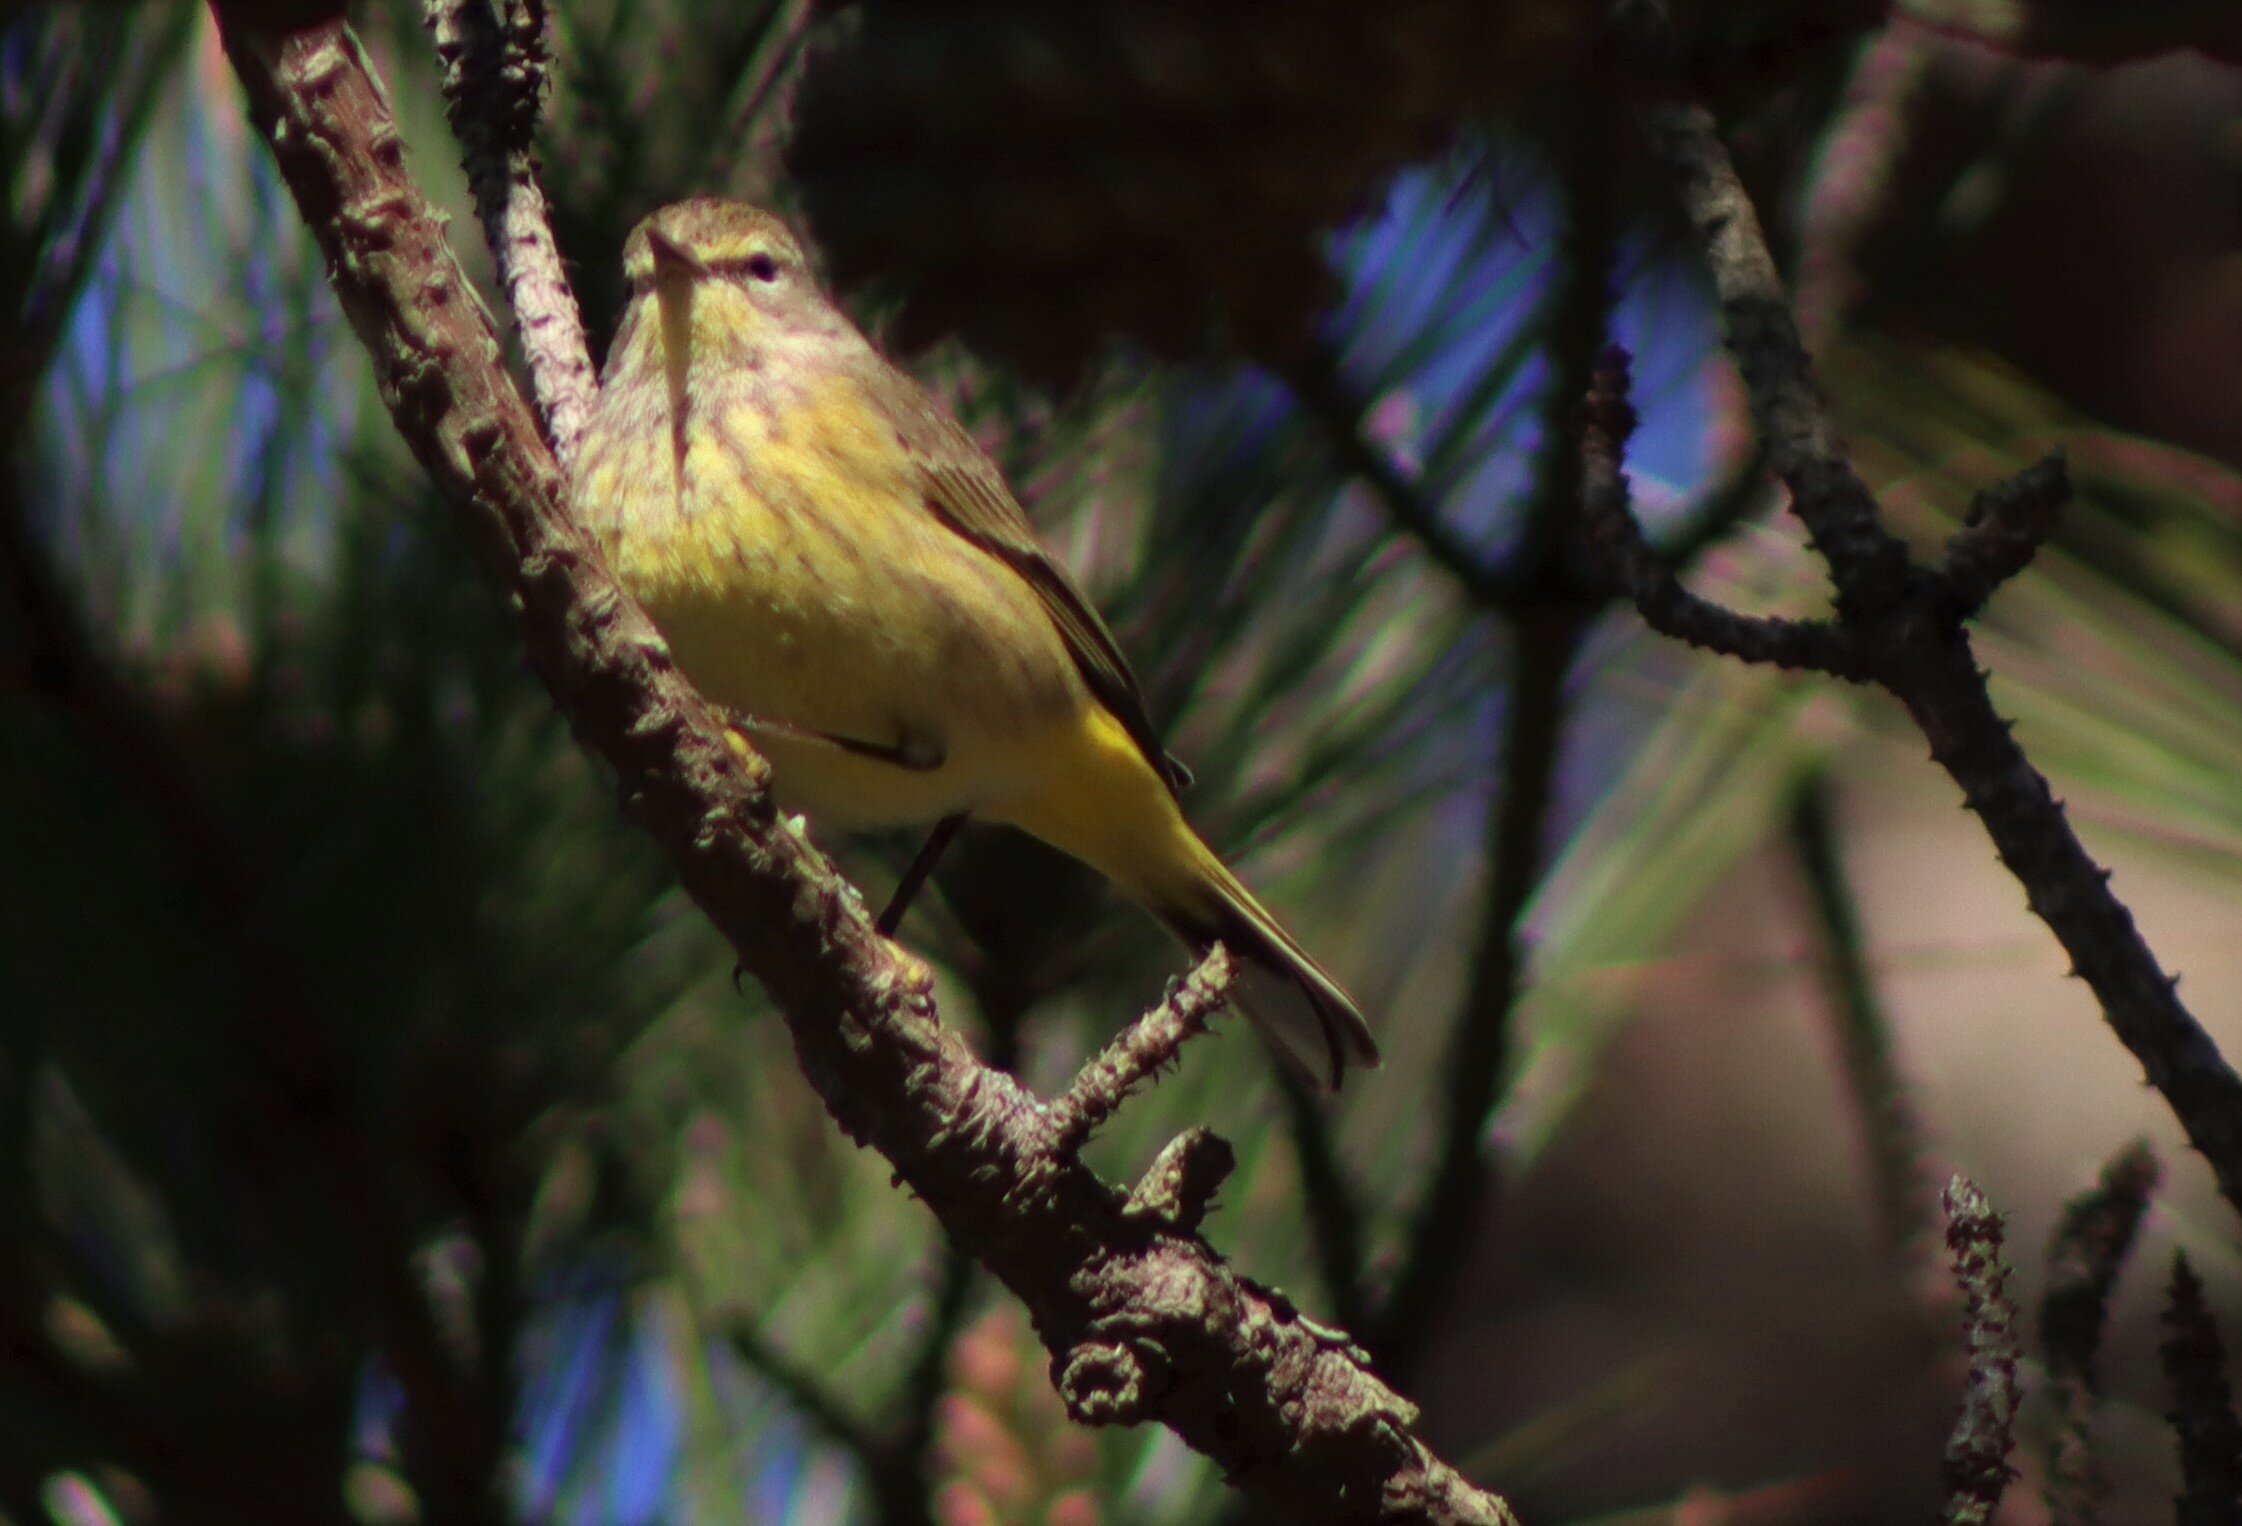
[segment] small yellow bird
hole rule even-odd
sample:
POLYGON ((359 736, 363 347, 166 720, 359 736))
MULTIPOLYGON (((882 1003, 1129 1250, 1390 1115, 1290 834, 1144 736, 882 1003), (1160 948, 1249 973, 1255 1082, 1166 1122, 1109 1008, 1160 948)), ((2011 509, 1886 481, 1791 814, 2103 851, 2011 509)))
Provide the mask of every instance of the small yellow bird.
POLYGON ((779 803, 830 829, 853 830, 976 817, 1020 828, 1102 872, 1197 951, 1221 940, 1239 960, 1238 1005, 1305 1066, 1337 1086, 1349 1062, 1376 1065, 1377 1049, 1355 1004, 1278 925, 1184 821, 1176 796, 1181 773, 1164 752, 1127 663, 1087 597, 1040 545, 997 469, 949 413, 880 355, 819 289, 799 244, 777 217, 746 204, 702 197, 661 208, 632 231, 623 254, 630 295, 572 485, 576 510, 663 634, 680 669, 769 761, 779 803))

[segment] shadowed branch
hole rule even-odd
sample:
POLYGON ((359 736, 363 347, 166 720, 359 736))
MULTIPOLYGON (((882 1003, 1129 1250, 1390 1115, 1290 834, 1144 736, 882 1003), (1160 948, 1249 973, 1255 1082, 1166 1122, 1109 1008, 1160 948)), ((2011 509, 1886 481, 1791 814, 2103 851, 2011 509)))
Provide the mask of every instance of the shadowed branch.
POLYGON ((2041 1342, 2057 1424, 2051 1442, 2046 1490, 2052 1526, 2093 1526, 2108 1490, 2092 1447, 2091 1424, 2100 1397, 2097 1359, 2111 1295, 2162 1173, 2144 1139, 2125 1147, 2106 1164, 2096 1185, 2068 1202, 2050 1243, 2047 1283, 2040 1309, 2041 1342))
MULTIPOLYGON (((1976 598, 2025 565, 2069 491, 2059 458, 2044 462, 1981 498, 1977 522, 1959 533, 1942 568, 1927 567, 1885 526, 1880 508, 1841 448, 1763 232, 1710 114, 1684 91, 1679 44, 1661 0, 1617 0, 1613 27, 1637 81, 1639 123, 1653 159, 1671 183, 1700 242, 1760 438, 1836 588, 1835 621, 1766 626, 1722 610, 1740 632, 1772 644, 1760 660, 1804 659, 1802 665, 1875 682, 1899 700, 1981 821, 2000 856, 2093 991, 2111 1027, 2168 1102, 2230 1203, 2242 1211, 2242 1082, 2193 1015, 2056 800, 1995 709, 1966 625, 1976 598)), ((1649 619, 1676 596, 1645 575, 1640 607, 1649 619)), ((1716 608, 1690 598, 1688 619, 1717 630, 1716 608)))
POLYGON ((2183 1486, 2175 1516, 2177 1526, 2233 1526, 2242 1519, 2242 1422, 2236 1414, 2225 1349, 2200 1280, 2184 1254, 2175 1253, 2164 1320, 2167 1335, 2159 1350, 2170 1393, 2169 1415, 2176 1433, 2183 1486))
POLYGON ((1826 988, 1847 1088, 1859 1113, 1884 1247, 1896 1265, 1905 1262, 1930 1235, 1932 1196, 1925 1176, 1922 1132, 1908 1101, 1908 1089, 1893 1055, 1890 1022, 1868 962, 1867 943, 1851 882, 1845 871, 1828 770, 1819 768, 1800 781, 1792 795, 1789 838, 1807 889, 1822 948, 1826 988))

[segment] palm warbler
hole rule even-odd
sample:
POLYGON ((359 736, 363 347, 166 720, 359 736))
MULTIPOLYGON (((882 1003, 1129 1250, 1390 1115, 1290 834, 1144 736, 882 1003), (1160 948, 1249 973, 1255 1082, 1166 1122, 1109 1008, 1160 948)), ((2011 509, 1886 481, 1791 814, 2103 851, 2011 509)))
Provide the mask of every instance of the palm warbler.
POLYGON ((1075 582, 1041 547, 997 469, 937 401, 882 358, 819 289, 798 243, 776 217, 746 204, 701 198, 659 209, 630 234, 623 259, 631 290, 573 485, 575 507, 663 634, 680 669, 769 760, 779 802, 829 828, 854 829, 931 822, 965 813, 1023 829, 1103 873, 1197 950, 1220 939, 1240 961, 1239 1005, 1292 1055, 1337 1086, 1348 1062, 1376 1064, 1377 1050, 1358 1010, 1189 828, 1178 809, 1177 780, 1116 641, 1075 582))

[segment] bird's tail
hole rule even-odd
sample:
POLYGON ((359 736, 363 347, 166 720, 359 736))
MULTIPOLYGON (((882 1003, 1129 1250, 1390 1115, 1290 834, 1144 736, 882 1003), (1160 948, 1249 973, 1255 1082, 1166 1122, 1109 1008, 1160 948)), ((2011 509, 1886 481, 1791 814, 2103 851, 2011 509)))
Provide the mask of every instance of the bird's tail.
POLYGON ((1344 990, 1294 941, 1210 849, 1185 827, 1189 850, 1164 884, 1142 887, 1143 900, 1195 952, 1220 941, 1238 962, 1232 1002, 1272 1040, 1278 1051, 1316 1081, 1337 1089, 1350 1063, 1375 1068, 1381 1059, 1364 1017, 1344 990))

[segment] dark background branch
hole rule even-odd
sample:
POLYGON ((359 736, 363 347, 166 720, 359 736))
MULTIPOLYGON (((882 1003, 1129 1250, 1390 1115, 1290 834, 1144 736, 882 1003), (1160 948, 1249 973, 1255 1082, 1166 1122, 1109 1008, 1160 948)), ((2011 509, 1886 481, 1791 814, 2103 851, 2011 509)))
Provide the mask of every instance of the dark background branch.
MULTIPOLYGON (((2033 767, 1994 705, 1962 618, 1935 572, 1917 563, 1883 523, 1882 512, 1839 446, 1756 214, 1708 112, 1681 97, 1677 44, 1663 8, 1653 0, 1621 0, 1614 10, 1619 33, 1635 52, 1644 101, 1638 114, 1652 155, 1674 186, 1701 244, 1720 299, 1728 346, 1737 359, 1772 467, 1791 490, 1793 511, 1807 526, 1837 585, 1838 624, 1878 682, 1904 705, 2010 869, 2100 1002, 2106 1019, 2169 1103, 2230 1202, 2242 1211, 2242 1082, 2186 1006, 2101 868, 2084 849, 2043 776, 2033 767)), ((2052 465, 2004 492, 2031 506, 2025 520, 2043 528, 2068 490, 2052 465)), ((1999 567, 2020 568, 2028 558, 2005 542, 1999 567)))
POLYGON ((2098 1359, 2112 1295, 2162 1174, 2145 1140, 2137 1141, 2119 1151, 2104 1168, 2096 1185, 2067 1203, 2050 1243, 2047 1282, 2040 1305, 2039 1331, 2057 1424, 2050 1445, 2046 1494, 2053 1526, 2093 1526, 2109 1489, 2093 1443, 2092 1422, 2102 1395, 2098 1359))
POLYGON ((1845 863, 1836 816, 1835 787, 1826 768, 1816 767, 1793 786, 1789 826, 1791 846, 1805 882, 1821 952, 1825 986, 1843 1074, 1859 1118, 1882 1241, 1896 1264, 1904 1264, 1924 1247, 1933 1227, 1933 1193, 1925 1172, 1924 1143, 1893 1048, 1890 1021, 1868 957, 1868 942, 1845 863))

